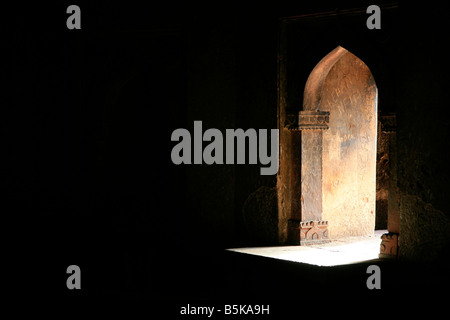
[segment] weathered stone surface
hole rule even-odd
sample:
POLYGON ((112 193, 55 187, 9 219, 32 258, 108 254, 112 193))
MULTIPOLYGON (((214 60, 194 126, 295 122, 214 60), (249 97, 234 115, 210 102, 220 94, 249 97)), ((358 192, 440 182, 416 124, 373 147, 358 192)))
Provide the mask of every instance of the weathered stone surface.
MULTIPOLYGON (((377 88, 373 77, 368 67, 358 58, 343 48, 339 47, 333 51, 341 52, 340 58, 336 60, 323 83, 318 108, 330 112, 329 129, 323 132, 323 220, 328 220, 330 237, 335 238, 346 236, 361 236, 373 233, 375 224, 376 174, 377 103, 377 88)), ((335 53, 328 55, 334 57, 335 53)))
POLYGON ((314 131, 307 130, 302 131, 301 142, 301 221, 318 220, 322 220, 322 131, 314 131))
POLYGON ((303 102, 303 106, 304 110, 327 110, 320 107, 322 98, 322 91, 326 80, 331 70, 335 65, 348 51, 343 48, 339 46, 322 59, 315 67, 308 78, 304 91, 305 92, 303 102))

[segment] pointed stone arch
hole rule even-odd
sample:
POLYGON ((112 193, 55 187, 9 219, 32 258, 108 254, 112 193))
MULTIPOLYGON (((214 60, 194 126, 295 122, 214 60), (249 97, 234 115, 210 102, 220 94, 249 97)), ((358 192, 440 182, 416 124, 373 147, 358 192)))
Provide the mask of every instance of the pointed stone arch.
POLYGON ((303 109, 299 114, 298 128, 301 132, 301 219, 290 221, 291 237, 300 237, 300 243, 305 243, 347 236, 359 236, 373 233, 375 225, 377 114, 377 86, 370 70, 360 59, 339 45, 321 60, 311 72, 305 86, 303 104, 303 109), (307 238, 312 224, 318 231, 313 238, 307 238))
POLYGON ((334 238, 351 235, 365 235, 373 233, 375 226, 376 176, 378 92, 375 81, 369 68, 357 57, 342 47, 338 47, 334 51, 345 51, 330 69, 322 87, 320 108, 330 111, 329 129, 323 135, 323 208, 323 219, 328 220, 330 236, 334 238))

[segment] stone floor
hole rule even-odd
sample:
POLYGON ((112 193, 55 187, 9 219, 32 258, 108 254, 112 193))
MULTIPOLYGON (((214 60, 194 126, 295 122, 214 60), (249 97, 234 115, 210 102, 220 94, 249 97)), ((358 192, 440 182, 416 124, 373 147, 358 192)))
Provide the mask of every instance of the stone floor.
POLYGON ((373 235, 358 237, 348 237, 335 240, 325 244, 320 244, 304 246, 284 246, 262 247, 239 248, 227 249, 230 251, 279 259, 304 263, 322 266, 332 266, 349 264, 364 261, 378 259, 382 234, 387 232, 387 230, 376 230, 373 235))

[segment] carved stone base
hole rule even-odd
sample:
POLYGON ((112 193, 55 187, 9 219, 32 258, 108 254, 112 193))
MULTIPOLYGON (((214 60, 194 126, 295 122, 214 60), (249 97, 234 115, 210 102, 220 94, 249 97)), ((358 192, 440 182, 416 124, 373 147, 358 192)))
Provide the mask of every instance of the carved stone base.
POLYGON ((289 220, 289 224, 288 226, 289 230, 288 235, 289 235, 288 240, 290 243, 303 245, 324 243, 329 242, 328 229, 328 222, 323 220, 319 221, 309 221, 289 220))
POLYGON ((386 233, 381 236, 381 240, 379 258, 383 258, 396 259, 398 254, 398 236, 400 236, 396 233, 392 233, 388 232, 390 233, 386 233))

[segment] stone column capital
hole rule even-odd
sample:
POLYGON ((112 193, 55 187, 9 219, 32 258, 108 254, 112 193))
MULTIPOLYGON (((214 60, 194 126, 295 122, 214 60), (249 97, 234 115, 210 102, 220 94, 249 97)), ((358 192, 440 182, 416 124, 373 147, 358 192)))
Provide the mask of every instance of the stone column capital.
POLYGON ((324 111, 314 111, 307 110, 303 111, 300 111, 298 117, 298 130, 324 130, 328 129, 329 119, 330 112, 324 111))

